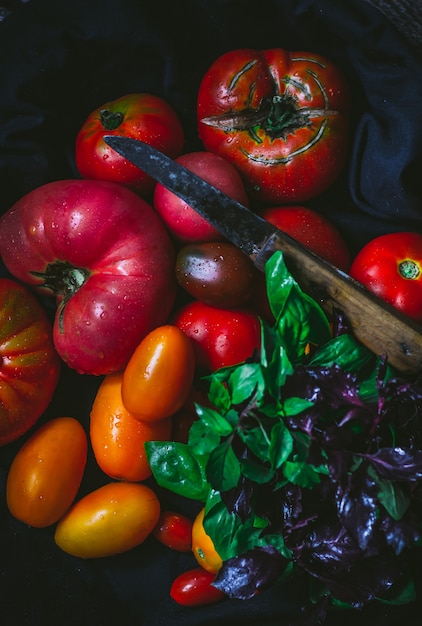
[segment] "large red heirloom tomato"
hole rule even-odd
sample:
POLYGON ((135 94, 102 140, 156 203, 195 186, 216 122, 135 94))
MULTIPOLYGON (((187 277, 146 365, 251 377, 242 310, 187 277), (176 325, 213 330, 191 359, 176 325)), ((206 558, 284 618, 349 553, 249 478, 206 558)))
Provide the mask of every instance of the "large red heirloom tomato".
POLYGON ((225 53, 213 63, 202 79, 199 90, 197 107, 199 134, 206 149, 225 157, 235 165, 242 176, 247 190, 251 197, 266 203, 283 203, 303 201, 319 194, 332 184, 343 168, 347 154, 350 99, 348 85, 342 74, 332 62, 316 53, 304 52, 291 52, 276 48, 266 50, 240 49, 225 53))
POLYGON ((0 280, 0 445, 4 445, 17 439, 32 427, 50 403, 58 382, 60 369, 60 360, 54 347, 52 337, 52 328, 45 312, 33 294, 25 287, 11 280, 5 278, 0 280))
POLYGON ((6 266, 13 275, 43 292, 56 297, 57 308, 53 332, 55 346, 63 360, 71 367, 81 373, 101 375, 122 369, 141 340, 148 332, 166 320, 173 304, 176 290, 174 272, 175 251, 163 223, 152 207, 132 191, 114 183, 84 180, 65 180, 45 184, 18 200, 0 220, 0 253, 6 266))
POLYGON ((184 133, 180 120, 171 106, 159 97, 144 93, 127 94, 92 111, 80 129, 76 138, 75 157, 78 170, 82 178, 111 181, 125 185, 141 194, 148 194, 154 188, 154 180, 111 148, 103 139, 104 135, 121 135, 144 141, 173 158, 181 154, 184 144, 184 133))

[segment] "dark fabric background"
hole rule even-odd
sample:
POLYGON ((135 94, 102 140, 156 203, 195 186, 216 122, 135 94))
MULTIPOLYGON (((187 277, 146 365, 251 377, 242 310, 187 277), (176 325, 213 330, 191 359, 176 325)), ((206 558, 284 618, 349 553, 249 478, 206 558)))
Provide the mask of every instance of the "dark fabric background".
MULTIPOLYGON (((167 3, 126 0, 27 0, 0 4, 0 112, 0 212, 4 212, 26 192, 51 180, 77 176, 73 160, 75 134, 91 110, 125 93, 146 91, 163 97, 178 111, 187 135, 186 151, 200 149, 195 122, 196 91, 201 77, 218 55, 238 47, 268 48, 273 46, 317 51, 333 58, 347 73, 352 86, 354 142, 347 169, 338 184, 311 204, 328 215, 344 233, 353 252, 375 235, 395 230, 422 230, 422 61, 416 48, 411 48, 402 33, 379 11, 364 0, 268 0, 258 3, 247 0, 183 0, 167 3)), ((0 449, 0 620, 1 626, 87 625, 206 626, 230 620, 232 626, 298 624, 306 595, 298 580, 268 591, 248 602, 234 601, 195 610, 178 607, 168 596, 171 581, 179 573, 195 565, 192 556, 173 553, 151 540, 129 553, 110 559, 83 561, 67 556, 54 546, 53 529, 33 530, 9 517, 3 491, 8 468, 23 439, 0 449)), ((52 405, 41 421, 60 414, 73 414, 87 427, 90 408, 99 380, 80 376, 64 368, 62 380, 52 405)), ((385 626, 416 624, 420 606, 398 608, 371 606, 358 615, 349 612, 329 616, 327 625, 381 624, 385 626)), ((81 495, 107 481, 90 459, 81 489, 81 495)), ((196 505, 163 493, 163 505, 192 514, 196 505)))

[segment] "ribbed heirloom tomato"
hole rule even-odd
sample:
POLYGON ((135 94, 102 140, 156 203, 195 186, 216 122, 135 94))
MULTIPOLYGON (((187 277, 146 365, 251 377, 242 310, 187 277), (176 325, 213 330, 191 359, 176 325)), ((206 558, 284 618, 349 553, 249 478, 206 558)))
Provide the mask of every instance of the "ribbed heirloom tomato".
POLYGON ((151 422, 170 417, 179 410, 186 400, 192 386, 195 368, 194 350, 190 339, 178 328, 170 323, 159 327, 150 332, 141 342, 131 357, 123 372, 122 389, 122 398, 127 410, 139 419, 151 422))
POLYGON ((54 524, 66 513, 77 495, 86 465, 88 444, 84 429, 76 419, 71 417, 60 417, 47 422, 28 439, 15 456, 8 473, 6 488, 7 506, 14 517, 33 527, 44 527, 54 524))
POLYGON ((32 293, 23 286, 12 280, 0 278, 0 446, 16 440, 33 426, 48 406, 51 401, 59 379, 60 367, 60 360, 53 344, 52 328, 45 312, 32 293))
POLYGON ((125 482, 111 482, 89 493, 73 505, 67 513, 59 522, 55 531, 55 542, 64 551, 74 556, 82 558, 97 558, 115 555, 129 550, 144 542, 147 537, 151 534, 159 519, 160 513, 160 504, 157 496, 151 488, 144 484, 125 482))
POLYGON ((146 441, 155 440, 168 440, 171 434, 172 422, 170 418, 154 422, 143 422, 131 415, 124 405, 122 399, 121 390, 123 374, 118 372, 106 376, 99 387, 90 412, 90 440, 95 458, 102 471, 112 478, 129 481, 142 481, 151 476, 151 471, 144 446, 146 441))

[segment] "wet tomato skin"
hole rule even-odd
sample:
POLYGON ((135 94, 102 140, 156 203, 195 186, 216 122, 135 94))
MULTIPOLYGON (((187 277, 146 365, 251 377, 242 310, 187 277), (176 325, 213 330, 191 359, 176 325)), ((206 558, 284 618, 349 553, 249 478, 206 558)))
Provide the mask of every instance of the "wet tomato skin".
POLYGON ((175 313, 172 322, 191 338, 194 346, 196 363, 198 367, 203 368, 209 371, 214 371, 222 367, 234 365, 242 362, 251 357, 256 349, 260 349, 261 337, 261 329, 258 315, 245 308, 224 309, 210 306, 195 299, 181 308, 175 313))
POLYGON ((216 575, 201 568, 195 568, 181 574, 174 580, 170 590, 170 595, 178 604, 188 607, 203 606, 220 602, 226 598, 226 594, 212 585, 216 575))
POLYGON ((186 245, 179 250, 176 260, 176 277, 180 286, 194 298, 212 306, 230 308, 244 305, 249 301, 253 293, 257 271, 250 260, 240 249, 228 242, 202 242, 202 243, 186 245))
POLYGON ((162 511, 159 521, 153 532, 154 537, 161 543, 171 549, 182 552, 189 552, 192 547, 192 521, 187 517, 179 513, 171 511, 162 511))
POLYGON ((33 527, 47 527, 57 522, 68 510, 77 495, 86 465, 88 444, 85 432, 81 424, 73 417, 59 417, 44 424, 25 442, 12 461, 7 479, 6 494, 8 508, 14 517, 33 527))
POLYGON ((189 338, 178 328, 170 323, 156 328, 143 339, 134 352, 124 370, 122 384, 122 398, 125 406, 130 413, 139 419, 152 422, 167 418, 179 410, 186 400, 192 385, 195 367, 195 359, 193 346, 189 338))
POLYGON ((64 517, 58 523, 55 533, 55 542, 63 551, 80 558, 97 558, 110 556, 125 552, 141 544, 151 534, 159 519, 160 513, 160 504, 158 498, 152 489, 144 484, 124 482, 110 482, 91 492, 75 503, 64 517))
POLYGON ((135 481, 141 481, 150 477, 152 473, 148 461, 144 445, 146 441, 157 440, 167 440, 171 437, 172 423, 171 418, 149 423, 136 419, 125 407, 122 400, 121 389, 123 373, 117 372, 106 376, 100 384, 90 412, 90 439, 96 461, 103 472, 110 477, 118 480, 135 481))

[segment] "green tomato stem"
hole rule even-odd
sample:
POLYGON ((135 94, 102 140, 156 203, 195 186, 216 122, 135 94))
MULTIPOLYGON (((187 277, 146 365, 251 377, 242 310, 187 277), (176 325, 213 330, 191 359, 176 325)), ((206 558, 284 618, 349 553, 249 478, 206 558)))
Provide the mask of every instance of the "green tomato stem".
POLYGON ((107 109, 102 109, 100 112, 100 120, 103 126, 107 130, 114 130, 119 127, 123 120, 125 116, 120 112, 113 112, 107 109))
POLYGON ((402 277, 406 279, 413 280, 417 279, 421 272, 420 267, 417 263, 412 260, 404 260, 399 265, 399 272, 402 277))

